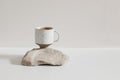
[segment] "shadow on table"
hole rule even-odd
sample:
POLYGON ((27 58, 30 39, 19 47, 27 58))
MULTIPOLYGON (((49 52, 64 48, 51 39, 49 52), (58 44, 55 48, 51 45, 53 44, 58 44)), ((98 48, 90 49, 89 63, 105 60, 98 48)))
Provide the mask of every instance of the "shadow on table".
POLYGON ((23 55, 5 55, 1 54, 3 55, 0 54, 0 61, 1 59, 8 60, 9 60, 11 64, 16 65, 21 65, 21 63, 23 55))

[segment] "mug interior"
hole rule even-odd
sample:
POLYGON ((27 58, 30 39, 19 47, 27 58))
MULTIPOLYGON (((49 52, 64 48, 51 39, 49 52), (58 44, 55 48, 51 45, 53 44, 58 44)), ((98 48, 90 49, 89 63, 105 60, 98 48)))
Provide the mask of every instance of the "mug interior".
POLYGON ((45 30, 50 30, 54 28, 51 27, 41 27, 43 28, 39 27, 36 29, 45 30))

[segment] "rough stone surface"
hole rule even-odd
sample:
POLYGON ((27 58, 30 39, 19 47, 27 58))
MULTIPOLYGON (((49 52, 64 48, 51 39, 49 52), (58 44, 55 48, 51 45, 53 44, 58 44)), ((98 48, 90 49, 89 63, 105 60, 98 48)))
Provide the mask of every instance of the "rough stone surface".
POLYGON ((43 49, 33 49, 27 52, 23 58, 21 64, 27 66, 32 66, 45 65, 49 65, 58 66, 62 65, 68 60, 68 56, 64 55, 61 51, 50 48, 47 48, 43 49))

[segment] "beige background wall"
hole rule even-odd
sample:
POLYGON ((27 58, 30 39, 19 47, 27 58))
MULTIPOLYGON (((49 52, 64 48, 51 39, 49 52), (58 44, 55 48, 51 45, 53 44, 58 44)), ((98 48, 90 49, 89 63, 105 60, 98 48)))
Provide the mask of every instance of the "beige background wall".
POLYGON ((0 0, 0 47, 32 47, 34 44, 34 29, 35 27, 44 26, 54 26, 56 29, 60 34, 60 41, 54 44, 54 46, 61 47, 74 47, 87 48, 91 48, 96 47, 94 48, 105 47, 120 47, 120 0, 0 0))

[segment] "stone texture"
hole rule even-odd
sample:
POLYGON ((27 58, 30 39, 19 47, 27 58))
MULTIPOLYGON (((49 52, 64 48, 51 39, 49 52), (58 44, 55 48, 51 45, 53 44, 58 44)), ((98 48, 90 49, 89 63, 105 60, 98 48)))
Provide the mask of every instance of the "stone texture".
POLYGON ((23 58, 21 64, 27 66, 32 66, 45 65, 49 65, 58 66, 62 65, 67 61, 68 57, 69 56, 67 56, 61 52, 61 51, 50 48, 47 48, 43 49, 33 49, 27 52, 23 58))

